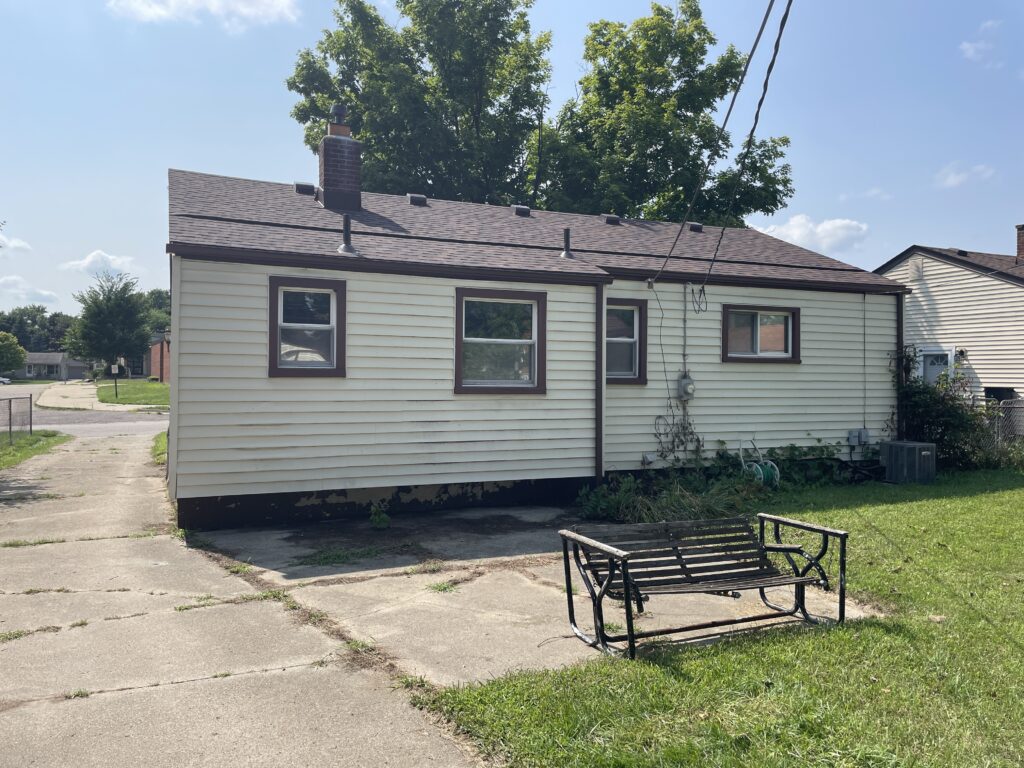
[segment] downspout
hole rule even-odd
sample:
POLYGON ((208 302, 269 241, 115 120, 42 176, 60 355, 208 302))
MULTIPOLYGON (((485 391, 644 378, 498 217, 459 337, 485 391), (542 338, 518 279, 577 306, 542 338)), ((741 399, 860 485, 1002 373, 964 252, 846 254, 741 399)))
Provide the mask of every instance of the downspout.
POLYGON ((905 435, 905 430, 900 394, 905 383, 904 348, 904 294, 898 292, 895 296, 896 306, 896 352, 895 356, 896 370, 896 440, 902 440, 905 435))
POLYGON ((594 382, 595 404, 595 455, 594 476, 597 483, 602 482, 604 473, 603 448, 604 353, 604 284, 596 284, 595 289, 595 377, 594 382))

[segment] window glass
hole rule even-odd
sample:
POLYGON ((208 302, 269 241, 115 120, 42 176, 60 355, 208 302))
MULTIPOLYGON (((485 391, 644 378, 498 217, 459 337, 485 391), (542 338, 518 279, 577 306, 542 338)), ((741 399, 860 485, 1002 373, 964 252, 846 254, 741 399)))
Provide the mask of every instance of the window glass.
POLYGON ((493 339, 520 340, 533 338, 533 304, 476 300, 466 299, 464 310, 464 338, 469 339, 493 339))
POLYGON ((469 385, 494 385, 533 386, 536 381, 536 343, 534 323, 534 303, 466 299, 464 303, 464 330, 462 352, 462 383, 469 385))
POLYGON ((616 343, 609 341, 607 345, 607 359, 606 363, 608 376, 620 376, 633 377, 637 375, 636 364, 636 342, 626 343, 616 343))
POLYGON ((620 338, 631 339, 635 338, 635 321, 636 309, 625 307, 609 307, 607 310, 607 327, 606 336, 609 338, 620 338))
POLYGON ((334 366, 334 328, 312 329, 294 328, 283 326, 280 329, 280 351, 279 364, 288 367, 315 366, 334 366))
POLYGON ((751 312, 739 312, 733 311, 728 314, 727 328, 728 336, 728 348, 729 354, 738 355, 752 355, 757 353, 756 344, 757 313, 751 312))
POLYGON ((789 336, 790 314, 780 313, 773 314, 761 313, 759 317, 759 353, 764 354, 789 354, 789 336))
POLYGON ((282 290, 282 322, 291 325, 331 325, 331 309, 332 293, 294 290, 282 290))

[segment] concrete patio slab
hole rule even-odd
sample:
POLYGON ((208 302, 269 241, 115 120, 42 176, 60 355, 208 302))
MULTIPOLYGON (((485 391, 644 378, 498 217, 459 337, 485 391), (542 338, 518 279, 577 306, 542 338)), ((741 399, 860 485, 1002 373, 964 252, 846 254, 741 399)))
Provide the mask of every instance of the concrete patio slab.
POLYGON ((34 594, 0 594, 0 633, 15 630, 32 630, 42 626, 65 626, 84 619, 93 622, 111 620, 115 618, 168 610, 189 601, 179 595, 131 591, 127 592, 46 592, 34 594))
POLYGON ((108 622, 99 622, 55 633, 38 633, 0 645, 0 699, 21 700, 59 695, 80 689, 91 691, 176 682, 223 673, 286 667, 318 661, 338 648, 337 642, 310 626, 298 625, 279 602, 270 601, 220 605, 180 612, 173 611, 108 622))
POLYGON ((183 596, 210 594, 219 597, 230 597, 254 590, 241 579, 231 575, 198 554, 188 551, 180 541, 169 536, 156 536, 143 538, 105 539, 2 549, 3 566, 0 570, 0 592, 22 592, 29 589, 128 590, 147 592, 165 592, 183 596))
POLYGON ((300 668, 96 695, 87 699, 46 701, 25 704, 0 714, 0 743, 4 744, 2 761, 21 766, 75 766, 79 768, 106 768, 110 766, 144 766, 158 768, 245 766, 275 768, 282 766, 385 766, 389 768, 460 768, 475 765, 449 738, 435 728, 378 674, 331 665, 323 668, 300 668))
MULTIPOLYGON (((484 680, 518 669, 555 668, 593 656, 597 653, 573 637, 567 624, 565 595, 514 571, 497 570, 458 584, 453 592, 439 592, 429 589, 430 584, 465 576, 461 573, 378 578, 366 582, 306 587, 295 594, 300 603, 324 610, 359 639, 372 642, 395 659, 401 668, 441 685, 484 680)), ((583 600, 576 599, 583 618, 587 615, 583 600)))
POLYGON ((115 438, 79 438, 4 472, 0 478, 0 541, 25 538, 55 538, 110 537, 167 527, 171 518, 171 511, 163 484, 163 469, 149 462, 139 461, 139 455, 147 456, 152 439, 151 435, 134 435, 115 438))

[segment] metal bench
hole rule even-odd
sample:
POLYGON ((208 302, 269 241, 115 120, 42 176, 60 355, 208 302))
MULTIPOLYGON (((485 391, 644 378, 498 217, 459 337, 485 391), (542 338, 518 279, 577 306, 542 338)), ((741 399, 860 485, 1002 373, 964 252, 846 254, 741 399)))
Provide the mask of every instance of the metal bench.
POLYGON ((838 542, 838 623, 845 620, 846 558, 847 532, 766 514, 759 514, 757 533, 749 521, 741 518, 616 525, 583 525, 561 531, 569 620, 574 634, 589 645, 610 653, 616 651, 608 643, 627 641, 629 658, 635 658, 637 639, 798 615, 812 625, 821 621, 808 613, 806 606, 806 586, 815 585, 830 590, 831 584, 823 562, 832 541, 838 542), (636 632, 633 608, 640 614, 651 595, 704 593, 738 598, 741 592, 755 589, 770 612, 730 619, 707 621, 679 627, 636 632), (593 603, 595 637, 585 634, 576 623, 573 596, 573 563, 593 603), (624 602, 626 617, 626 634, 608 634, 604 620, 603 602, 606 597, 624 602), (820 535, 820 546, 813 555, 798 544, 784 544, 781 537, 784 527, 820 535), (786 608, 768 600, 766 589, 793 587, 793 604, 786 608), (781 570, 768 555, 779 553, 789 567, 781 570), (771 539, 765 537, 770 527, 771 539))

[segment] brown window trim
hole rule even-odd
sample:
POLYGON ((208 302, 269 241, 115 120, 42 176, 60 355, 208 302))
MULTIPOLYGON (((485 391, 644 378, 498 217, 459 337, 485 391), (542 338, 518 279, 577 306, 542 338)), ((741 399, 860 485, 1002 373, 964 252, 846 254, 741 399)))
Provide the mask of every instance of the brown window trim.
POLYGON ((455 379, 454 390, 455 394, 513 394, 517 395, 546 394, 546 292, 515 291, 488 289, 456 288, 455 339, 455 379), (464 306, 465 300, 474 298, 499 299, 534 302, 537 306, 536 353, 536 382, 534 386, 507 386, 469 385, 463 384, 463 373, 462 369, 464 306))
MULTIPOLYGON (((610 385, 647 385, 647 354, 648 332, 648 299, 622 299, 609 297, 606 302, 605 314, 607 317, 607 308, 619 306, 624 307, 631 307, 637 309, 639 313, 638 362, 637 370, 639 375, 632 377, 622 377, 606 376, 606 383, 610 385)), ((607 346, 607 336, 604 342, 607 346)))
POLYGON ((269 364, 268 373, 269 377, 325 377, 342 378, 346 376, 345 362, 346 310, 346 282, 342 280, 277 276, 270 276, 269 281, 269 347, 268 352, 269 364), (335 366, 330 368, 292 367, 279 365, 279 296, 281 288, 312 288, 322 290, 331 290, 335 293, 336 311, 335 346, 335 366))
POLYGON ((721 357, 722 362, 765 364, 801 364, 800 343, 800 308, 790 307, 759 305, 747 305, 725 304, 722 308, 721 333, 722 352, 721 357), (791 355, 784 357, 735 355, 730 354, 728 346, 728 315, 731 311, 788 313, 792 316, 791 340, 791 355))

